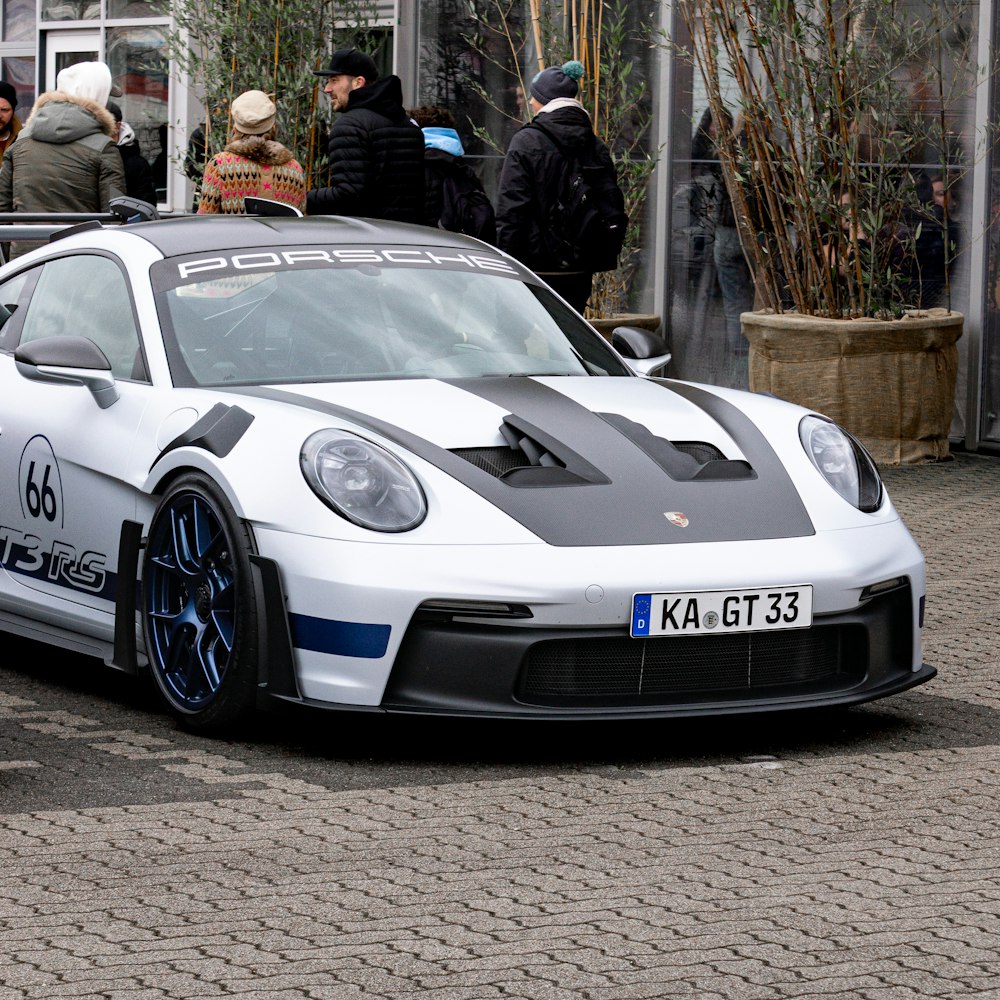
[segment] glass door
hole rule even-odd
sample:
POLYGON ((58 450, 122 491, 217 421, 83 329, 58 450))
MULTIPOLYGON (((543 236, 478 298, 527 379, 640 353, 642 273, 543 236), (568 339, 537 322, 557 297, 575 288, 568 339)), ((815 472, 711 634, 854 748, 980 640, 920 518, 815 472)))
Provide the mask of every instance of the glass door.
POLYGON ((101 59, 101 36, 99 30, 88 31, 46 31, 44 40, 46 56, 44 90, 56 90, 56 78, 62 69, 80 62, 95 61, 101 59))

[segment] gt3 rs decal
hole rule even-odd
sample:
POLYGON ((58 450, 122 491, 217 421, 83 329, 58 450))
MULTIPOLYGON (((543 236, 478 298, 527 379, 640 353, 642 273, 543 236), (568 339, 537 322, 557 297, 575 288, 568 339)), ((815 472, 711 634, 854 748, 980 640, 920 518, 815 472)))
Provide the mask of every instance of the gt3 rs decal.
POLYGON ((8 573, 32 578, 74 591, 113 600, 116 586, 116 574, 107 570, 107 554, 94 551, 80 551, 69 541, 57 537, 47 541, 52 532, 64 530, 64 501, 61 472, 50 442, 42 435, 36 435, 29 440, 21 454, 18 477, 18 495, 25 526, 0 525, 0 564, 8 573), (33 524, 38 525, 37 532, 31 528, 33 524))
POLYGON ((55 540, 45 549, 40 537, 13 527, 0 525, 0 564, 10 573, 45 581, 78 592, 91 594, 112 601, 116 590, 116 574, 107 570, 105 554, 91 551, 79 552, 68 542, 55 540))
MULTIPOLYGON (((735 407, 704 392, 705 399, 688 397, 712 415, 738 443, 756 475, 728 480, 677 480, 616 426, 550 387, 526 377, 448 380, 451 386, 489 400, 526 422, 545 429, 548 440, 586 459, 608 482, 534 484, 531 488, 517 488, 460 457, 400 427, 347 408, 271 388, 243 387, 231 391, 310 408, 371 430, 434 465, 486 499, 549 544, 560 546, 644 545, 798 537, 814 533, 813 525, 787 472, 759 430, 735 407), (680 532, 662 516, 665 510, 683 510, 689 519, 689 526, 680 532)), ((672 390, 672 384, 663 381, 664 392, 672 390)))

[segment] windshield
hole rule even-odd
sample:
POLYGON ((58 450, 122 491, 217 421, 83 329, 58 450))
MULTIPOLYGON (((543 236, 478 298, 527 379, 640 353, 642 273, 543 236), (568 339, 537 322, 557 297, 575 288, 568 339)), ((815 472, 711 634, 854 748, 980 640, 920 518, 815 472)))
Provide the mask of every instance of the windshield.
POLYGON ((162 325, 175 384, 200 386, 388 378, 448 378, 507 375, 628 375, 632 373, 599 335, 546 289, 526 281, 504 258, 481 255, 474 259, 493 263, 492 267, 443 265, 424 249, 338 251, 292 248, 281 251, 265 249, 196 260, 160 262, 153 273, 162 325))

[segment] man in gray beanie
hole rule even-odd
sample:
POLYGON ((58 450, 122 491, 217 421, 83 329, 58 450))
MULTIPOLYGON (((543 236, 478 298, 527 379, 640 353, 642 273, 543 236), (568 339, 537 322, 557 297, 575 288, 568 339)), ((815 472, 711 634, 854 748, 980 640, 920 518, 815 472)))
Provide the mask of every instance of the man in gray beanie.
MULTIPOLYGON (((125 195, 126 183, 122 159, 115 144, 116 122, 106 106, 112 87, 111 72, 103 62, 83 62, 63 69, 57 78, 58 89, 40 94, 17 140, 5 155, 0 170, 0 212, 22 212, 109 213, 112 198, 125 195)), ((30 248, 30 244, 12 244, 12 258, 30 248)))
POLYGON ((597 165, 613 187, 617 187, 615 168, 607 147, 594 133, 590 117, 578 99, 579 83, 585 67, 574 59, 562 66, 543 69, 531 80, 529 104, 535 119, 515 132, 506 151, 498 189, 496 212, 498 245, 540 275, 565 300, 582 314, 590 297, 595 270, 601 269, 583 246, 575 246, 558 230, 557 206, 563 203, 571 159, 584 159, 597 165))

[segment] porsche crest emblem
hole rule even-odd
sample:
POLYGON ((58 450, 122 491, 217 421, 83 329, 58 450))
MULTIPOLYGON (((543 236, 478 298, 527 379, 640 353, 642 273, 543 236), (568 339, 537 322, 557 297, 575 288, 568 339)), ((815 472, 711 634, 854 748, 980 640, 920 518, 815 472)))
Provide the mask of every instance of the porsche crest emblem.
POLYGON ((687 527, 689 523, 689 519, 683 512, 675 511, 668 512, 664 512, 664 515, 671 524, 681 528, 687 527))

